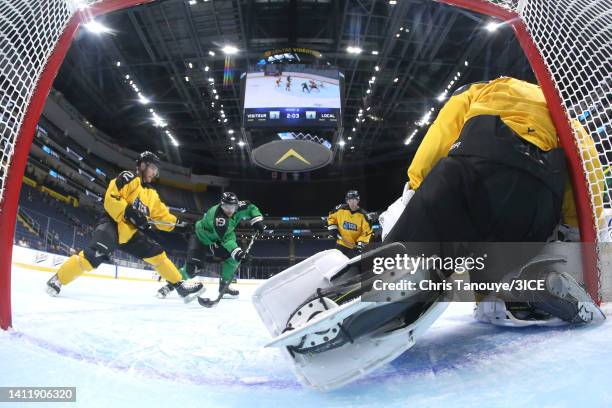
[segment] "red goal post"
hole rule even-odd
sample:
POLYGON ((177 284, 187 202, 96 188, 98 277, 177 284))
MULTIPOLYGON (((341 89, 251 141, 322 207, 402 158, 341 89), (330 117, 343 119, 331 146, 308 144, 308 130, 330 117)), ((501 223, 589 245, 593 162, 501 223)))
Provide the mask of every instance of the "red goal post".
POLYGON ((592 0, 437 0, 444 3, 464 8, 487 15, 511 26, 533 70, 544 93, 561 145, 565 152, 573 188, 579 222, 581 241, 585 243, 582 253, 583 271, 583 280, 588 291, 598 303, 612 298, 610 272, 610 250, 611 230, 605 205, 610 206, 610 192, 606 186, 605 171, 612 163, 612 126, 611 119, 612 71, 610 63, 610 49, 612 42, 612 8, 609 2, 592 0), (587 147, 594 145, 596 152, 587 147))
POLYGON ((12 247, 19 196, 26 164, 35 129, 51 86, 80 24, 88 21, 99 15, 152 1, 148 0, 5 0, 0 3, 0 193, 0 328, 5 329, 11 326, 11 275, 12 247))
MULTIPOLYGON (((609 164, 606 154, 612 155, 612 133, 608 118, 611 94, 610 49, 612 22, 612 12, 604 1, 592 0, 438 0, 490 16, 512 27, 543 89, 562 145, 567 155, 579 218, 582 241, 594 244, 585 246, 591 249, 583 258, 585 269, 583 277, 589 291, 597 301, 612 299, 606 255, 600 241, 610 233, 602 216, 604 202, 610 203, 609 191, 599 188, 604 182, 600 163, 609 164), (572 121, 579 121, 595 144, 599 157, 590 156, 591 152, 583 147, 584 136, 573 130, 572 121)), ((10 282, 12 242, 15 226, 18 201, 24 170, 35 129, 49 90, 79 25, 99 15, 154 0, 3 0, 0 4, 0 192, 0 327, 6 329, 11 326, 10 282)))

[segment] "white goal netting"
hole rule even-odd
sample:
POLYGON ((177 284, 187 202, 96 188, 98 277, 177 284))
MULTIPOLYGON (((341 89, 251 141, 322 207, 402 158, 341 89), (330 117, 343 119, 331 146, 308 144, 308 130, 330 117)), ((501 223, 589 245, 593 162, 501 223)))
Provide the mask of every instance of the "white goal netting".
POLYGON ((0 5, 0 171, 0 205, 7 189, 6 177, 13 155, 16 141, 38 81, 55 46, 71 17, 76 10, 76 5, 62 0, 1 0, 0 5))
POLYGON ((526 1, 504 1, 504 6, 516 11, 521 17, 547 67, 560 96, 567 119, 572 125, 582 164, 582 174, 587 184, 591 209, 594 214, 592 224, 600 241, 598 279, 600 295, 604 300, 612 300, 612 282, 610 245, 603 242, 612 240, 611 218, 612 156, 612 0, 562 0, 548 1, 530 0, 526 1))

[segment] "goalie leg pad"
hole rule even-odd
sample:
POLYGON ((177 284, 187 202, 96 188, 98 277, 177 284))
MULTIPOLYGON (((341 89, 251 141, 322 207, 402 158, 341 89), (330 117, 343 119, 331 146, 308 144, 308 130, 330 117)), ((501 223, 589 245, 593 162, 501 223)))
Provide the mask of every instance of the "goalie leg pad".
POLYGON ((592 322, 599 322, 605 320, 605 316, 586 291, 583 285, 579 284, 574 277, 567 272, 568 268, 576 268, 577 263, 568 262, 564 256, 552 253, 546 253, 550 248, 545 248, 543 253, 533 258, 526 264, 517 270, 506 275, 502 281, 509 282, 515 279, 526 281, 539 281, 544 283, 544 290, 528 290, 505 292, 498 295, 501 300, 508 302, 504 307, 506 311, 502 311, 501 305, 495 301, 490 305, 477 306, 480 310, 474 315, 480 320, 488 320, 482 316, 498 316, 490 322, 494 323, 504 320, 498 317, 509 311, 516 318, 519 313, 513 313, 512 309, 518 304, 529 306, 531 313, 527 320, 546 320, 557 318, 565 322, 574 324, 592 322), (494 309, 498 311, 483 313, 494 309), (539 314, 540 319, 532 317, 539 314), (477 314, 482 318, 478 318, 477 314))
POLYGON ((311 295, 319 290, 332 292, 338 282, 353 281, 362 256, 349 260, 337 250, 329 250, 317 254, 271 278, 258 288, 253 297, 253 303, 260 317, 275 340, 268 344, 278 347, 290 363, 295 374, 303 384, 321 390, 330 390, 349 383, 396 358, 414 345, 416 341, 444 311, 448 304, 440 301, 405 303, 389 303, 363 302, 357 297, 339 305, 335 301, 311 295), (304 349, 310 345, 307 341, 315 341, 314 346, 325 343, 329 344, 335 341, 334 334, 342 340, 337 347, 302 353, 292 351, 289 346, 299 345, 304 349), (283 333, 290 319, 297 318, 298 312, 311 309, 310 302, 313 309, 320 308, 309 316, 303 313, 302 319, 307 322, 301 327, 283 333), (339 323, 349 329, 342 332, 339 323), (388 319, 380 323, 380 317, 388 319), (305 303, 302 299, 311 299, 305 303))

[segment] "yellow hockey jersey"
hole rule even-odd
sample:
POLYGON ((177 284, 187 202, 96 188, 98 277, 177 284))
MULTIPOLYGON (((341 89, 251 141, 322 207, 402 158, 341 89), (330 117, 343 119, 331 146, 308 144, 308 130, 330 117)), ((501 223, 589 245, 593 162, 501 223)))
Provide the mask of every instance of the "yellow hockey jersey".
POLYGON ((348 248, 354 248, 358 242, 369 243, 372 233, 372 228, 368 219, 365 210, 359 208, 355 211, 351 211, 348 204, 341 204, 328 214, 328 230, 332 232, 336 232, 339 236, 336 243, 348 248))
MULTIPOLYGON (((520 80, 508 77, 502 77, 491 81, 472 84, 458 90, 446 103, 429 129, 417 151, 408 170, 409 188, 416 190, 430 171, 440 159, 447 156, 451 147, 457 140, 465 123, 471 118, 480 115, 496 115, 521 138, 546 151, 560 146, 555 127, 551 118, 543 92, 539 86, 520 80)), ((594 185, 595 207, 602 208, 602 197, 598 192, 604 192, 602 169, 593 141, 578 122, 574 120, 572 124, 579 137, 582 156, 590 158, 587 162, 591 168, 589 184, 594 185)), ((567 182, 562 209, 563 222, 574 226, 578 225, 571 183, 567 182)))
POLYGON ((162 221, 170 225, 156 225, 156 228, 165 231, 172 231, 177 220, 175 216, 171 214, 154 189, 141 183, 141 179, 132 172, 128 171, 124 171, 110 182, 104 197, 104 208, 109 215, 117 224, 119 240, 119 244, 123 244, 129 241, 137 231, 138 229, 130 223, 124 220, 124 213, 127 205, 132 205, 138 198, 140 208, 146 213, 149 219, 156 221, 162 221))

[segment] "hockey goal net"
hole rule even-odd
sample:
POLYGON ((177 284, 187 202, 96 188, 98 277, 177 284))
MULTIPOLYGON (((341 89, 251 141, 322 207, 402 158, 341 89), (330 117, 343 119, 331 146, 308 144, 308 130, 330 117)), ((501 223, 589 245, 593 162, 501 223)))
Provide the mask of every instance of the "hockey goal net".
MULTIPOLYGON (((585 267, 584 280, 591 294, 598 300, 612 298, 611 283, 605 271, 609 260, 601 242, 610 240, 608 226, 610 195, 605 183, 605 174, 609 174, 609 161, 612 157, 612 133, 609 121, 611 87, 610 48, 612 24, 612 12, 608 2, 593 0, 559 0, 551 1, 529 0, 440 0, 447 3, 491 16, 512 26, 545 93, 563 147, 567 155, 576 194, 582 240, 594 244, 592 253, 584 259, 585 267), (597 157, 584 148, 584 137, 590 137, 595 144, 597 157), (572 122, 577 120, 586 131, 587 135, 575 131, 572 122)), ((0 4, 0 284, 0 325, 4 330, 11 325, 10 281, 12 242, 22 178, 34 131, 51 85, 79 25, 101 14, 148 2, 153 0, 2 0, 0 4)))

